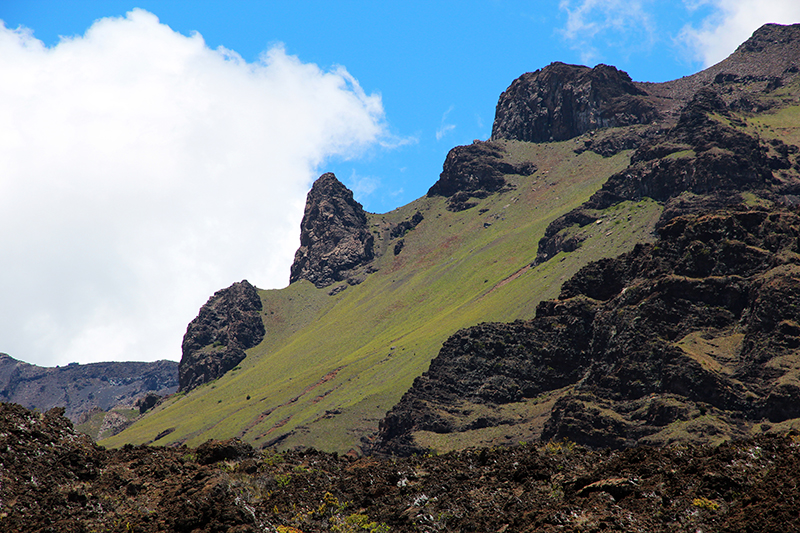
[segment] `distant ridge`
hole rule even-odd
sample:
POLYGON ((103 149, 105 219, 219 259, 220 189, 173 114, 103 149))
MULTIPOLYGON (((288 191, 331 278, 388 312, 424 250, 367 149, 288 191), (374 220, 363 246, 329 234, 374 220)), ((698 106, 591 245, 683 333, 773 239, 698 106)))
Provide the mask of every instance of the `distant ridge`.
POLYGON ((36 408, 43 412, 55 407, 63 407, 67 417, 76 422, 82 414, 97 409, 107 411, 118 406, 134 407, 136 400, 150 393, 161 395, 174 393, 178 387, 178 363, 166 360, 154 362, 113 362, 82 364, 75 363, 62 367, 42 367, 19 361, 5 354, 0 354, 0 400, 19 404, 30 409, 36 408))

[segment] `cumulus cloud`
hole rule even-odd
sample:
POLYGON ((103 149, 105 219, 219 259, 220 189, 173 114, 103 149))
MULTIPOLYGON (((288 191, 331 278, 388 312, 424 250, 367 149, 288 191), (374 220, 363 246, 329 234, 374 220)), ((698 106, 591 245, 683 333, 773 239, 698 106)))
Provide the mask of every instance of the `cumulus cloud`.
POLYGON ((231 50, 208 48, 200 34, 185 36, 160 23, 155 15, 136 9, 124 17, 98 20, 82 37, 66 38, 50 49, 25 28, 9 29, 0 23, 0 205, 0 298, 0 351, 36 364, 51 365, 74 361, 178 359, 185 327, 212 292, 245 278, 263 289, 285 287, 293 254, 299 243, 299 228, 306 192, 327 157, 351 157, 386 139, 380 95, 367 95, 344 67, 326 71, 288 55, 280 45, 265 52, 258 62, 248 63, 231 50))
POLYGON ((692 0, 685 3, 690 11, 695 11, 701 7, 710 8, 712 13, 704 18, 699 25, 686 25, 682 31, 681 40, 689 46, 695 57, 708 67, 724 59, 729 55, 757 29, 765 23, 779 23, 786 24, 800 22, 800 4, 795 0, 692 0))
POLYGON ((572 48, 579 52, 582 63, 591 66, 601 54, 594 43, 599 39, 620 49, 652 44, 654 25, 648 9, 651 0, 561 0, 558 7, 568 15, 566 25, 558 31, 568 42, 572 43, 572 48))

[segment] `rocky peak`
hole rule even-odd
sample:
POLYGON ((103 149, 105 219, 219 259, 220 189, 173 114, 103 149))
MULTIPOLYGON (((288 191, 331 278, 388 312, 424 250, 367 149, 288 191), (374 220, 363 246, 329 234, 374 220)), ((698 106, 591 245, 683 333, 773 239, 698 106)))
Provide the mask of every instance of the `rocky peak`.
POLYGON ((373 244, 374 238, 368 228, 367 216, 361 204, 354 200, 352 192, 337 179, 333 173, 326 173, 316 180, 307 196, 305 211, 301 224, 300 248, 296 252, 294 262, 291 268, 290 283, 306 278, 320 289, 339 281, 347 280, 355 284, 354 269, 367 264, 374 258, 373 244))
MULTIPOLYGON (((797 50, 800 45, 800 24, 788 25, 783 25, 771 23, 762 26, 754 32, 750 38, 737 48, 734 55, 757 54, 769 53, 772 55, 778 55, 791 60, 791 64, 797 65, 797 57, 795 53, 793 57, 792 52, 797 50)), ((782 67, 785 71, 786 66, 782 67)))
POLYGON ((515 165, 502 160, 506 151, 500 143, 477 141, 470 145, 455 147, 449 152, 443 165, 443 170, 438 181, 428 190, 427 197, 440 196, 448 197, 448 210, 459 211, 475 206, 475 202, 469 202, 469 198, 484 198, 491 193, 496 192, 507 186, 504 174, 530 175, 536 171, 536 167, 531 161, 515 165))
POLYGON ((531 142, 563 141, 598 128, 650 123, 657 118, 658 114, 653 104, 647 100, 646 92, 633 83, 628 74, 611 66, 601 64, 593 68, 556 62, 532 73, 527 73, 516 79, 499 98, 491 139, 510 139, 531 142))
POLYGON ((247 281, 243 280, 215 293, 200 310, 199 314, 188 326, 182 345, 182 356, 179 366, 179 391, 187 391, 218 378, 241 362, 246 357, 245 350, 257 345, 265 336, 265 329, 260 315, 262 304, 256 288, 247 281))

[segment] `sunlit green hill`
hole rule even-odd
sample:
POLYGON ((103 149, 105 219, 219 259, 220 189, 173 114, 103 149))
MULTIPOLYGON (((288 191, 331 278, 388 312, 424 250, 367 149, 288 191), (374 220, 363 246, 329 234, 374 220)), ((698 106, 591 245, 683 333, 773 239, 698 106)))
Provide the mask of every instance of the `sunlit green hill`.
POLYGON ((630 151, 606 158, 589 151, 574 153, 581 139, 556 143, 536 144, 502 140, 508 162, 533 161, 539 169, 530 176, 506 175, 514 189, 488 196, 472 208, 458 212, 447 211, 442 197, 424 197, 389 213, 369 215, 379 256, 365 281, 330 295, 338 285, 319 289, 303 279, 283 289, 260 291, 266 335, 237 368, 215 381, 169 399, 125 431, 102 442, 106 446, 144 443, 197 445, 211 438, 220 439, 236 436, 257 446, 309 446, 342 453, 358 449, 377 432, 379 421, 427 367, 445 339, 458 329, 486 321, 507 321, 531 318, 539 301, 557 296, 562 282, 591 260, 619 255, 641 240, 648 240, 662 208, 654 202, 624 203, 606 210, 599 221, 579 230, 588 237, 578 251, 562 255, 533 268, 538 242, 550 222, 584 202, 614 173, 628 166, 630 151), (404 236, 403 249, 396 256, 388 229, 420 211, 425 219, 404 236))

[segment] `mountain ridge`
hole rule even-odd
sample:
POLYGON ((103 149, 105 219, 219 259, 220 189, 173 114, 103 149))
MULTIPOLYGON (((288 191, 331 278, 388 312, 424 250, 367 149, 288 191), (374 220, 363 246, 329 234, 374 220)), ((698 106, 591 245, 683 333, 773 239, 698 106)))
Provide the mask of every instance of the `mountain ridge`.
POLYGON ((95 436, 106 436, 125 427, 132 418, 140 414, 140 403, 148 396, 159 398, 176 392, 178 387, 178 363, 173 361, 141 362, 110 362, 83 364, 74 363, 63 367, 42 367, 17 360, 0 352, 0 401, 13 402, 29 409, 37 409, 43 412, 56 407, 64 408, 65 416, 95 436), (99 430, 105 424, 104 432, 99 430))
MULTIPOLYGON (((308 197, 299 275, 283 290, 259 290, 244 281, 214 294, 187 329, 185 363, 205 378, 158 403, 123 432, 97 443, 75 431, 61 408, 37 412, 0 402, 0 448, 5 450, 0 488, 0 529, 32 531, 455 531, 795 531, 800 523, 800 267, 800 84, 800 26, 766 25, 724 61, 696 75, 662 84, 631 83, 642 91, 624 92, 660 113, 657 122, 589 130, 569 139, 536 143, 500 138, 452 149, 430 194, 386 214, 366 213, 334 175, 322 175, 308 197)), ((576 77, 550 102, 589 103, 582 118, 602 117, 608 103, 587 98, 599 73, 630 83, 619 70, 555 67, 576 77)), ((542 132, 565 117, 546 109, 542 132)))
MULTIPOLYGON (((483 321, 531 320, 559 294, 561 285, 590 262, 632 251, 635 243, 654 242, 653 231, 685 216, 700 215, 710 209, 773 206, 796 196, 798 166, 793 111, 797 105, 797 27, 764 27, 727 60, 691 77, 660 84, 640 84, 612 67, 589 68, 555 64, 538 71, 541 77, 557 71, 559 82, 547 100, 583 113, 582 126, 564 134, 565 140, 534 143, 501 137, 503 127, 491 141, 453 149, 429 195, 386 214, 369 214, 350 205, 337 211, 359 223, 332 225, 355 230, 358 255, 364 259, 348 274, 335 277, 325 261, 339 252, 326 248, 306 278, 295 277, 287 289, 260 292, 267 334, 261 344, 249 350, 238 371, 232 371, 182 397, 163 403, 122 435, 105 441, 110 445, 123 442, 194 443, 209 437, 237 436, 259 447, 290 448, 304 445, 359 454, 374 448, 384 416, 432 363, 450 334, 483 321), (597 129, 603 116, 628 120, 612 127, 597 129), (613 110, 647 110, 643 114, 607 113, 606 100, 613 110), (767 66, 763 75, 753 75, 760 63, 767 66), (190 415, 203 409, 204 421, 190 415), (319 287, 309 279, 326 279, 319 287)), ((480 444, 510 443, 493 429, 490 413, 476 409, 463 423, 484 430, 480 444)), ((537 100, 526 104, 534 116, 542 116, 541 131, 558 131, 568 120, 537 100)), ((453 446, 460 436, 420 430, 422 447, 453 446)), ((541 411, 517 413, 517 418, 534 417, 543 424, 559 398, 547 394, 541 411)), ((486 394, 503 396, 505 388, 487 375, 486 394)), ((308 213, 328 199, 309 192, 308 213)), ((500 110, 522 107, 509 105, 511 92, 497 100, 500 110)), ((323 235, 325 228, 304 227, 300 235, 323 235)), ((347 233, 316 245, 351 241, 347 233)), ((305 258, 310 247, 301 245, 297 258, 305 258)), ((319 179, 333 184, 334 176, 325 175, 319 179)), ((336 198, 352 197, 343 190, 336 198)))

